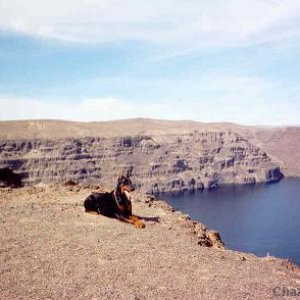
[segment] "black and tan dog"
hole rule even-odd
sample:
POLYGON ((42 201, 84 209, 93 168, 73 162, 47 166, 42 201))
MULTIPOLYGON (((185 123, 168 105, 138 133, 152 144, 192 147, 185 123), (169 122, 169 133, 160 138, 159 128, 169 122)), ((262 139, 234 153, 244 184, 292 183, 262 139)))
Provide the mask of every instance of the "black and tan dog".
POLYGON ((118 178, 117 185, 115 190, 109 193, 98 193, 94 192, 85 199, 84 203, 85 211, 87 212, 100 214, 105 216, 119 219, 119 220, 133 224, 136 228, 144 228, 145 224, 139 220, 139 217, 133 215, 132 212, 131 196, 130 193, 134 191, 134 187, 129 177, 122 175, 118 178))

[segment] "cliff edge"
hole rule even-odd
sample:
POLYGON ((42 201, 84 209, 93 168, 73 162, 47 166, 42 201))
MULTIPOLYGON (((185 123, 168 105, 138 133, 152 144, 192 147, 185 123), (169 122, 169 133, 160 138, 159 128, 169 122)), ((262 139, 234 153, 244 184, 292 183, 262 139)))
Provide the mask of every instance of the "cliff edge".
MULTIPOLYGON (((191 221, 188 217, 178 212, 173 212, 171 208, 163 202, 140 194, 134 194, 133 209, 135 213, 145 218, 146 229, 137 229, 130 225, 117 220, 85 213, 82 204, 85 198, 92 190, 77 187, 46 186, 42 187, 27 187, 19 189, 0 189, 0 243, 1 247, 0 286, 0 299, 7 299, 142 299, 205 299, 272 299, 285 289, 298 288, 300 284, 300 270, 288 261, 271 257, 259 258, 253 255, 223 249, 216 233, 205 228, 202 224, 191 221)), ((290 297, 277 297, 281 299, 290 299, 290 297)))

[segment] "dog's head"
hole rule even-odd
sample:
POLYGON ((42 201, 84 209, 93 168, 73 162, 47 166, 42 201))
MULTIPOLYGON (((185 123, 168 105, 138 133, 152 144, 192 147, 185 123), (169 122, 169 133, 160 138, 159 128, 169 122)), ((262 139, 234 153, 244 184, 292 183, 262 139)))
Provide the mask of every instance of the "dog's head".
POLYGON ((130 193, 134 191, 135 189, 134 184, 133 186, 132 182, 129 177, 124 175, 120 175, 117 182, 117 190, 122 196, 126 196, 127 199, 130 200, 130 193))

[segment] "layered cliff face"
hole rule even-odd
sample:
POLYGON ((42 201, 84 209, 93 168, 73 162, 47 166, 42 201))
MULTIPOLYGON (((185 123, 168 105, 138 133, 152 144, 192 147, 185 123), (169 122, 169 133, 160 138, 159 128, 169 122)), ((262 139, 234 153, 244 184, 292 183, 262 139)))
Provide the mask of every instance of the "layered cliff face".
POLYGON ((264 151, 249 142, 242 136, 230 130, 208 130, 193 130, 189 132, 178 134, 165 134, 139 135, 128 137, 86 137, 75 139, 67 138, 61 139, 4 140, 0 141, 0 168, 9 167, 21 175, 25 184, 51 183, 64 182, 71 180, 78 183, 98 185, 108 188, 113 188, 118 175, 124 168, 132 176, 132 180, 140 191, 152 192, 177 191, 211 188, 224 184, 253 184, 257 182, 269 182, 281 180, 282 174, 279 168, 264 151))

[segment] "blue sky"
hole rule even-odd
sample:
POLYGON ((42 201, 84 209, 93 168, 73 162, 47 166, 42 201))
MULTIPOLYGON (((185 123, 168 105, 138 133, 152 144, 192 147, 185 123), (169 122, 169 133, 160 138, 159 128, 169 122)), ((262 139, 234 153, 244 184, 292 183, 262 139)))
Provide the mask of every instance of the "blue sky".
POLYGON ((219 122, 224 121, 245 124, 275 125, 300 124, 300 1, 252 0, 218 0, 214 1, 178 0, 149 1, 133 0, 76 0, 70 1, 0 0, 0 120, 25 119, 62 119, 84 121, 95 121, 142 117, 169 119, 188 119, 206 122, 219 122))

